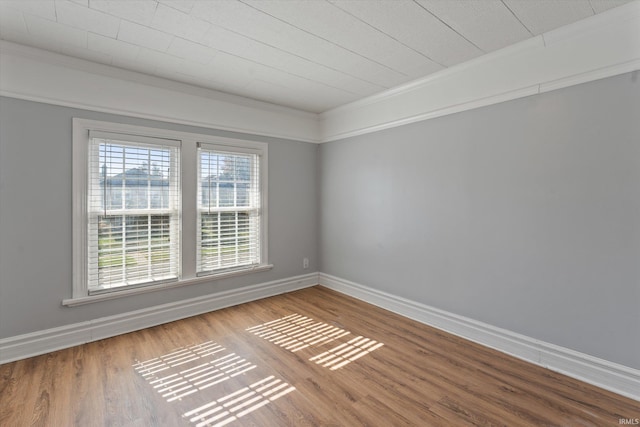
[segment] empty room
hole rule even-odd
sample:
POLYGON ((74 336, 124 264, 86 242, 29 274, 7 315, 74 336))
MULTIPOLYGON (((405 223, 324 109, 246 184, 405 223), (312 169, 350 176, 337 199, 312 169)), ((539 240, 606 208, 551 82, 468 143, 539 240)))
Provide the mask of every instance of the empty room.
POLYGON ((640 426, 640 0, 0 0, 0 426, 226 426, 640 426))

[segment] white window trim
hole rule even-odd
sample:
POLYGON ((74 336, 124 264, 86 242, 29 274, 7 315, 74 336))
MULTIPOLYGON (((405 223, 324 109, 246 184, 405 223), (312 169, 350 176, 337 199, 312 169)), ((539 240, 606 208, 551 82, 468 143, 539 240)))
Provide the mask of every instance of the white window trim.
MULTIPOLYGON (((215 152, 220 153, 257 155, 259 166, 258 164, 259 175, 258 177, 260 188, 262 187, 262 175, 261 171, 262 165, 260 158, 263 154, 261 150, 253 148, 235 146, 230 148, 229 146, 225 145, 200 142, 198 145, 198 157, 199 175, 202 165, 200 164, 201 154, 201 149, 205 152, 215 152)), ((264 201, 260 198, 258 207, 248 207, 244 209, 240 207, 220 207, 214 208, 214 212, 237 212, 243 210, 249 212, 257 210, 262 213, 263 209, 262 202, 264 201)), ((222 267, 221 269, 205 270, 196 271, 198 276, 204 276, 214 274, 218 274, 226 270, 231 271, 248 267, 232 267, 228 268, 222 267)), ((263 228, 264 224, 260 223, 258 237, 260 245, 264 240, 263 228)), ((198 233, 198 241, 197 256, 200 257, 202 248, 200 246, 200 230, 198 233)), ((200 225, 201 217, 202 213, 198 207, 198 228, 200 225)), ((259 257, 262 258, 262 250, 260 250, 259 257)), ((201 261, 198 260, 197 268, 201 261)), ((197 187, 199 188, 200 182, 197 187)))
POLYGON ((256 272, 269 270, 274 267, 268 261, 268 144, 265 143, 133 125, 74 118, 72 140, 72 217, 73 271, 72 297, 61 302, 66 306, 72 306, 112 299, 225 278, 256 272), (94 132, 120 133, 134 136, 176 140, 181 142, 180 162, 180 176, 182 205, 180 227, 180 275, 177 281, 134 288, 125 287, 101 294, 89 295, 87 258, 88 254, 88 213, 87 209, 88 187, 89 131, 94 132), (229 147, 229 151, 238 150, 258 151, 260 155, 261 204, 262 208, 261 223, 261 265, 199 276, 196 273, 197 170, 197 143, 229 147))

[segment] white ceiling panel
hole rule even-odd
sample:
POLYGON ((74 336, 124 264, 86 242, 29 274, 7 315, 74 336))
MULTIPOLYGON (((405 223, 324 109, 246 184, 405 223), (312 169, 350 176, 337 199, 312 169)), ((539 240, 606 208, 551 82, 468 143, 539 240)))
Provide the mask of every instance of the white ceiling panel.
POLYGON ((238 70, 233 74, 229 69, 224 69, 217 63, 213 67, 211 63, 206 65, 198 62, 178 57, 146 48, 141 48, 134 64, 139 68, 151 68, 154 70, 153 75, 192 84, 197 83, 204 87, 216 87, 217 90, 230 90, 234 93, 239 93, 246 84, 247 77, 238 70))
MULTIPOLYGON (((421 67, 429 72, 437 71, 440 67, 423 54, 395 40, 377 28, 363 21, 328 2, 322 1, 292 2, 285 0, 262 1, 256 0, 243 0, 243 2, 252 6, 269 15, 286 22, 302 30, 376 63, 409 77, 411 70, 421 67)), ((380 2, 365 2, 369 4, 375 4, 380 2)), ((397 2, 399 8, 403 2, 397 2)))
POLYGON ((217 26, 213 26, 204 38, 204 43, 215 49, 281 70, 322 83, 338 87, 363 96, 377 92, 385 88, 366 81, 299 56, 257 41, 217 26))
MULTIPOLYGON (((24 44, 31 46, 37 46, 41 49, 77 58, 81 58, 90 61, 108 65, 111 65, 111 56, 107 54, 88 49, 81 43, 76 40, 66 37, 65 32, 53 34, 53 35, 44 39, 40 35, 24 34, 19 35, 19 41, 24 44)), ((41 28, 38 28, 35 34, 40 34, 41 28)), ((6 40, 12 40, 11 37, 7 37, 6 40)))
POLYGON ((217 54, 217 52, 206 46, 183 39, 179 37, 175 37, 170 44, 167 50, 168 54, 185 59, 192 59, 199 63, 206 64, 210 63, 212 58, 217 54))
POLYGON ((25 14, 24 17, 29 34, 37 40, 49 40, 54 42, 67 44, 83 48, 87 48, 87 32, 51 21, 34 15, 25 14))
POLYGON ((153 18, 150 24, 150 26, 158 30, 170 33, 192 41, 199 42, 210 27, 210 24, 202 20, 191 15, 186 14, 180 11, 163 4, 158 4, 153 18))
POLYGON ((2 2, 0 2, 0 38, 11 41, 19 41, 23 37, 28 37, 28 32, 23 13, 17 9, 9 7, 2 2))
POLYGON ((157 5, 157 1, 151 0, 91 0, 89 4, 90 8, 102 11, 114 16, 143 25, 149 25, 154 17, 157 5))
POLYGON ((485 52, 493 51, 526 39, 532 35, 500 0, 451 0, 447 1, 437 0, 418 0, 421 5, 453 30, 466 39, 471 41, 485 52))
POLYGON ((69 1, 64 1, 56 0, 55 5, 57 22, 68 26, 113 38, 115 39, 118 34, 120 23, 120 19, 111 15, 92 9, 83 6, 69 1))
POLYGON ((31 15, 40 16, 40 17, 54 21, 56 20, 55 3, 51 0, 34 0, 30 1, 20 0, 0 0, 0 13, 4 14, 7 9, 12 9, 31 15))
POLYGON ((155 67, 157 71, 170 72, 182 72, 189 75, 188 70, 197 70, 205 66, 204 64, 194 61, 151 49, 145 48, 141 48, 136 59, 137 63, 146 64, 155 67))
POLYGON ((82 58, 90 61, 108 65, 111 65, 112 61, 111 55, 75 45, 62 42, 57 44, 57 49, 56 51, 62 54, 74 57, 82 58))
POLYGON ((625 0, 264 0, 0 0, 0 38, 96 62, 313 112, 321 112, 472 59, 483 54, 624 4, 625 0))
POLYGON ((187 14, 190 13, 196 1, 197 0, 159 0, 159 3, 163 4, 187 14))
POLYGON ((92 33, 88 33, 88 49, 100 53, 111 56, 113 60, 118 60, 119 64, 125 63, 128 61, 135 61, 140 51, 140 46, 92 33))
POLYGON ((166 51, 174 37, 174 35, 131 22, 123 20, 121 23, 117 39, 126 42, 159 51, 166 51))
POLYGON ((245 78, 251 79, 270 81, 285 87, 293 91, 300 91, 313 90, 337 96, 345 96, 352 97, 354 94, 341 89, 300 77, 293 74, 257 63, 235 56, 220 51, 213 59, 212 63, 218 68, 223 69, 227 67, 234 69, 245 70, 245 78))
POLYGON ((420 53, 427 58, 442 66, 451 66, 482 54, 483 52, 463 37, 442 22, 418 3, 411 1, 401 1, 385 0, 381 1, 371 0, 353 2, 348 0, 339 0, 332 2, 337 6, 351 13, 401 43, 420 53))
POLYGON ((195 3, 192 13, 213 24, 309 60, 352 75, 362 76, 363 79, 386 88, 396 85, 406 80, 406 76, 374 61, 353 53, 348 50, 307 32, 300 30, 294 26, 239 2, 231 1, 195 3))
POLYGON ((537 35, 542 33, 559 27, 569 22, 574 22, 585 18, 594 14, 593 10, 588 0, 537 0, 533 1, 525 0, 504 0, 504 2, 509 8, 527 28, 532 34, 537 35))
POLYGON ((595 13, 600 13, 612 8, 617 7, 629 2, 630 0, 589 0, 590 3, 595 13))
POLYGON ((344 103, 349 99, 353 99, 354 95, 337 89, 301 78, 278 70, 272 69, 256 63, 249 63, 244 59, 219 52, 209 65, 213 79, 223 82, 227 85, 233 85, 237 87, 234 93, 244 96, 250 96, 255 88, 261 87, 263 96, 268 93, 270 102, 281 103, 283 99, 298 99, 292 105, 291 102, 283 104, 302 109, 303 105, 313 105, 313 108, 325 108, 330 104, 329 99, 342 99, 344 103), (306 93, 310 97, 304 100, 299 97, 300 93, 306 93), (265 88, 271 88, 269 93, 265 88))

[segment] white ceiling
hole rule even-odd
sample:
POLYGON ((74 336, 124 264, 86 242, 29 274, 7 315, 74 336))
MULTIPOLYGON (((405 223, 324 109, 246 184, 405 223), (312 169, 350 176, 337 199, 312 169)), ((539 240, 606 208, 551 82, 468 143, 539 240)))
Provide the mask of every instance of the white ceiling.
POLYGON ((626 3, 631 0, 267 0, 0 0, 0 38, 96 62, 312 112, 322 112, 429 74, 626 3))

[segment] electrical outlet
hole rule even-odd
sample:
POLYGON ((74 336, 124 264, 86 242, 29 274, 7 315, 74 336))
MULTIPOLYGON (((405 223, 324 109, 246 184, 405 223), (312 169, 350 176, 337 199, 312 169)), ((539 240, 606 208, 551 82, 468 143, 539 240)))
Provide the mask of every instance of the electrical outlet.
POLYGON ((306 256, 304 259, 303 257, 303 269, 308 269, 309 267, 309 260, 306 256))

